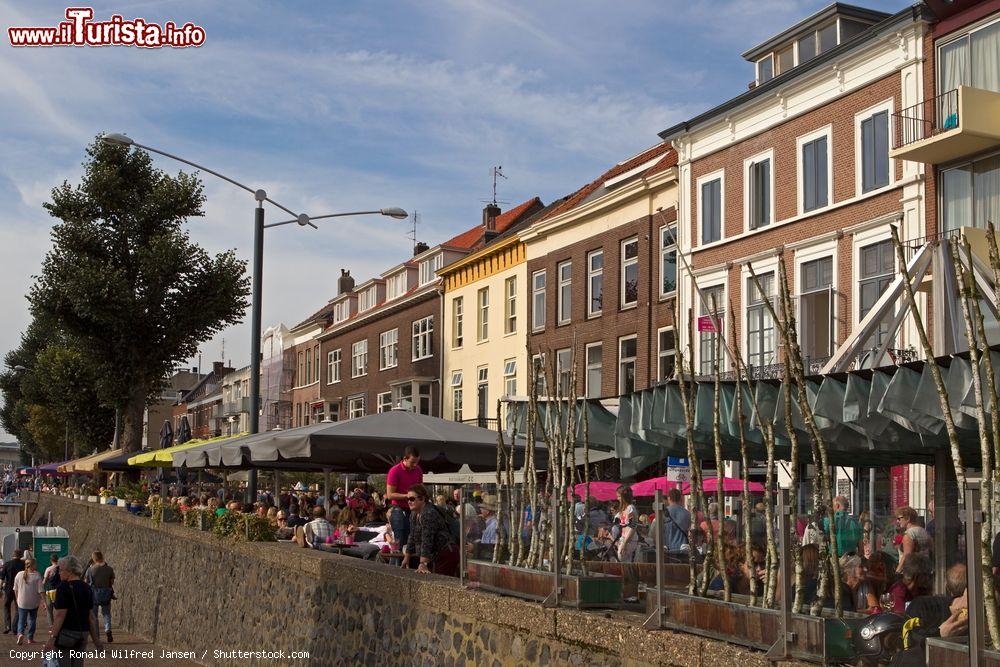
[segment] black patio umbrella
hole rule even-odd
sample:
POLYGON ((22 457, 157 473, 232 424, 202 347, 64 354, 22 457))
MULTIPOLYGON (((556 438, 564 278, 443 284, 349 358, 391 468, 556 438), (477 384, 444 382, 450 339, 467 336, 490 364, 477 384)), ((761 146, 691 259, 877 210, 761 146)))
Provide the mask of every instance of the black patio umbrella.
POLYGON ((180 425, 177 432, 176 439, 176 444, 183 444, 192 438, 191 429, 186 414, 181 419, 180 425))
POLYGON ((169 420, 165 420, 159 434, 160 436, 159 443, 161 448, 167 448, 173 446, 174 436, 172 425, 169 420))

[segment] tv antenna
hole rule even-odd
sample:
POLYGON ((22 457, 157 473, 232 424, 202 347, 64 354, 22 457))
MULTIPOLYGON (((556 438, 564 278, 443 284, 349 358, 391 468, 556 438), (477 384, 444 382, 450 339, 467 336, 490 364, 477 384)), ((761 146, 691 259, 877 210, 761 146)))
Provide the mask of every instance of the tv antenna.
POLYGON ((492 174, 492 204, 495 206, 499 204, 509 204, 509 202, 503 201, 498 201, 497 196, 497 189, 498 177, 508 180, 508 177, 502 173, 502 168, 501 164, 491 168, 492 174))
POLYGON ((411 224, 410 229, 407 234, 407 238, 411 240, 413 245, 413 249, 415 250, 417 242, 417 226, 419 222, 419 214, 415 209, 411 215, 411 224))

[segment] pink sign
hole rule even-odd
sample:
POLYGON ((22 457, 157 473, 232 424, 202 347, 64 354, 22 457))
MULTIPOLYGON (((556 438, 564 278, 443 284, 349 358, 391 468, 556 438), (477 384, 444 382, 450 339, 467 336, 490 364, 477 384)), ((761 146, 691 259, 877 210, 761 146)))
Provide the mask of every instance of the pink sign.
POLYGON ((908 506, 909 502, 909 465, 900 465, 890 467, 890 495, 892 503, 891 511, 895 512, 898 508, 908 506))
POLYGON ((716 316, 699 316, 697 322, 697 329, 699 332, 718 333, 719 329, 716 326, 716 320, 720 328, 722 324, 722 318, 721 314, 716 316))

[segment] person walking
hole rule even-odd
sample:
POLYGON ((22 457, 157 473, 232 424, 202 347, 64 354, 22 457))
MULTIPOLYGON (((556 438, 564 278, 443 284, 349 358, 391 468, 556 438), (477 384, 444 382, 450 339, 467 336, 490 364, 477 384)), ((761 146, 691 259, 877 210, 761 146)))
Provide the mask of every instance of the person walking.
POLYGON ((95 649, 100 650, 103 646, 99 634, 97 620, 93 605, 93 592, 81 578, 84 571, 83 565, 77 557, 70 555, 60 559, 58 563, 61 581, 56 591, 54 621, 49 638, 43 649, 47 651, 59 650, 57 660, 60 667, 84 667, 84 657, 74 656, 69 651, 82 652, 86 646, 88 634, 92 639, 95 649))
POLYGON ((27 644, 33 644, 37 620, 38 605, 45 605, 42 584, 42 578, 37 569, 35 559, 25 559, 25 568, 15 576, 14 589, 18 609, 17 626, 17 645, 22 644, 27 634, 27 644))
POLYGON ((54 624, 54 619, 53 614, 54 610, 53 603, 56 590, 60 581, 58 565, 58 554, 52 553, 50 559, 50 564, 43 573, 43 589, 45 593, 46 601, 46 609, 50 627, 54 624))
POLYGON ((83 580, 93 589, 95 613, 98 608, 104 619, 104 629, 108 643, 113 643, 112 626, 111 603, 114 598, 113 588, 115 577, 114 569, 106 563, 102 552, 95 550, 92 554, 92 564, 87 569, 83 580))
POLYGON ((402 461, 392 467, 387 474, 385 499, 391 502, 393 506, 390 510, 390 524, 392 528, 393 535, 401 546, 408 544, 411 521, 411 509, 408 503, 408 492, 415 485, 422 484, 423 478, 423 472, 419 465, 420 455, 416 447, 410 445, 405 449, 402 461))
POLYGON ((12 632, 15 619, 12 613, 12 609, 16 601, 13 586, 16 575, 24 570, 23 552, 20 550, 14 550, 11 559, 5 562, 0 570, 0 579, 3 589, 4 634, 8 634, 12 632))
MULTIPOLYGON (((861 524, 848 512, 848 501, 845 496, 839 495, 833 499, 834 517, 834 524, 836 531, 836 539, 834 545, 836 549, 837 556, 841 557, 850 554, 857 554, 862 535, 861 524)), ((823 519, 824 530, 827 534, 831 534, 829 516, 823 519)))

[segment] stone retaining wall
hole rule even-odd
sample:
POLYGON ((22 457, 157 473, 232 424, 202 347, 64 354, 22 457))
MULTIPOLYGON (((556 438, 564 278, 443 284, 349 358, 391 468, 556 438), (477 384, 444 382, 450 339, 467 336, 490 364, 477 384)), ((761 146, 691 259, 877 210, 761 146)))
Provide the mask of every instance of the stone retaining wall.
POLYGON ((699 666, 768 665, 762 653, 683 633, 642 630, 639 614, 585 612, 569 609, 545 609, 539 604, 462 588, 455 579, 406 572, 383 565, 274 543, 238 543, 177 525, 155 525, 120 509, 43 494, 34 516, 41 521, 52 511, 53 524, 69 530, 72 552, 82 556, 101 549, 116 572, 115 625, 175 650, 208 651, 202 662, 223 665, 504 665, 672 665, 699 666), (284 651, 287 658, 215 659, 214 650, 284 651), (288 658, 291 651, 309 651, 309 660, 288 658))

